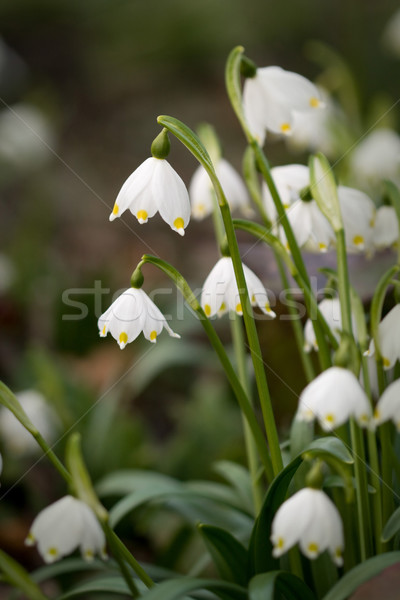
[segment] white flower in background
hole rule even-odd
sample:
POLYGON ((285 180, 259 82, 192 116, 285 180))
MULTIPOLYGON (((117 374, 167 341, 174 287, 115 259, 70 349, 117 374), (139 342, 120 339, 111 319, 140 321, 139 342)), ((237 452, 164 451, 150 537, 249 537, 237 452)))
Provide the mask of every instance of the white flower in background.
MULTIPOLYGON (((319 309, 338 342, 340 338, 340 331, 342 328, 342 324, 340 302, 338 298, 324 298, 318 305, 319 309)), ((318 346, 315 334, 312 320, 309 318, 306 322, 304 329, 304 339, 305 341, 304 348, 307 353, 313 349, 318 351, 318 346)), ((354 318, 353 320, 353 327, 354 325, 354 318)))
POLYGON ((343 526, 339 511, 330 499, 321 489, 305 488, 296 493, 282 504, 275 515, 272 524, 271 540, 273 544, 273 556, 277 558, 286 552, 298 542, 304 555, 310 559, 314 559, 324 551, 328 549, 335 564, 339 566, 343 564, 342 554, 344 546, 343 526))
MULTIPOLYGON (((231 210, 238 208, 249 211, 249 195, 242 179, 236 170, 225 159, 221 158, 215 164, 215 170, 230 207, 231 210)), ((214 209, 216 201, 212 184, 206 170, 200 165, 196 170, 189 186, 189 194, 192 210, 192 216, 196 219, 202 219, 212 213, 214 209)))
MULTIPOLYGON (((300 193, 310 185, 309 170, 307 166, 295 164, 271 168, 271 173, 284 207, 287 212, 287 216, 299 246, 307 250, 315 252, 325 252, 331 247, 335 240, 334 233, 328 221, 318 208, 315 200, 302 200, 300 193)), ((263 198, 266 211, 272 222, 277 222, 277 212, 267 185, 263 183, 263 198)), ((281 226, 279 230, 285 244, 286 239, 281 226)))
MULTIPOLYGON (((55 412, 51 408, 43 395, 35 390, 26 390, 16 394, 17 399, 30 420, 45 439, 49 442, 54 440, 58 422, 55 412)), ((9 450, 16 455, 20 455, 38 452, 40 449, 36 441, 17 419, 12 412, 3 406, 0 406, 0 436, 9 450)))
MULTIPOLYGON (((382 320, 379 325, 379 330, 378 332, 380 349, 382 356, 384 370, 390 369, 400 357, 400 304, 396 304, 382 320)), ((373 356, 375 353, 375 347, 374 340, 371 340, 369 348, 364 354, 367 356, 373 356)))
POLYGON ((32 105, 24 103, 20 103, 0 111, 0 158, 15 167, 25 169, 40 167, 52 155, 48 148, 53 148, 55 143, 55 135, 50 123, 45 114, 39 109, 32 105))
POLYGON ((71 496, 67 495, 41 511, 34 520, 25 542, 29 546, 36 544, 39 552, 46 563, 52 563, 71 553, 79 547, 82 556, 85 560, 92 561, 96 552, 103 558, 107 557, 105 550, 105 535, 91 508, 83 502, 71 496))
POLYGON ((373 425, 379 425, 391 419, 400 433, 400 380, 397 380, 390 384, 383 393, 375 407, 373 425))
POLYGON ((384 45, 395 57, 400 58, 400 9, 395 11, 387 23, 385 27, 383 32, 382 41, 384 45))
POLYGON ((180 336, 172 331, 162 313, 143 290, 134 288, 129 288, 121 294, 98 320, 98 325, 100 336, 105 337, 109 331, 116 340, 122 350, 126 345, 136 339, 142 331, 145 338, 154 343, 156 342, 158 336, 164 327, 171 337, 180 338, 180 336))
MULTIPOLYGON (((233 267, 232 259, 228 257, 223 257, 216 264, 208 276, 204 284, 201 296, 201 305, 207 317, 212 317, 217 314, 219 317, 229 311, 233 311, 240 315, 244 314, 243 313, 233 267)), ((243 268, 251 305, 259 307, 263 313, 273 318, 277 315, 271 310, 267 293, 261 281, 247 266, 243 264, 243 268)))
POLYGON ((343 186, 338 186, 337 191, 342 216, 346 239, 346 247, 348 252, 372 251, 373 246, 373 230, 376 212, 374 203, 365 193, 355 189, 343 186))
POLYGON ((380 250, 388 247, 392 247, 398 243, 399 233, 399 225, 395 209, 391 206, 382 206, 376 211, 375 224, 373 234, 373 243, 376 249, 380 250))
POLYGON ((288 71, 276 66, 258 68, 254 77, 245 79, 243 93, 243 106, 246 121, 251 132, 263 145, 266 130, 283 135, 290 135, 292 130, 295 111, 300 112, 314 110, 322 105, 320 93, 317 87, 304 77, 296 73, 288 71))
POLYGON ((364 138, 356 147, 351 157, 351 167, 354 174, 354 178, 359 182, 360 186, 364 186, 366 182, 370 184, 375 184, 385 179, 396 179, 400 174, 400 136, 393 130, 386 128, 380 128, 374 130, 364 138))
POLYGON ((310 422, 317 419, 324 431, 331 431, 354 417, 360 426, 368 426, 371 415, 371 410, 369 400, 355 375, 346 369, 339 367, 330 367, 314 379, 301 393, 296 418, 303 421, 310 422))
POLYGON ((118 195, 109 219, 111 221, 121 216, 128 208, 141 224, 145 223, 158 211, 164 221, 168 223, 172 229, 183 236, 190 219, 190 205, 189 196, 185 184, 166 159, 151 157, 143 162, 128 178, 123 185, 118 195))

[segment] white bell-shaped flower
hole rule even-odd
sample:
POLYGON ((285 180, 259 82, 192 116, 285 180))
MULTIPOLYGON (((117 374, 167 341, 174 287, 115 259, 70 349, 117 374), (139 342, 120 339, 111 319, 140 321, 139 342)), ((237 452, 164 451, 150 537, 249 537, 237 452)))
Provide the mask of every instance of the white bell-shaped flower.
POLYGON ((136 339, 141 332, 143 332, 144 337, 154 343, 164 327, 171 337, 180 338, 180 336, 172 331, 162 313, 143 290, 134 288, 129 288, 122 293, 98 320, 98 325, 100 336, 105 337, 109 331, 116 340, 122 350, 126 345, 136 339))
MULTIPOLYGON (((317 305, 320 311, 338 341, 341 338, 339 332, 342 328, 341 310, 339 298, 325 298, 317 305)), ((312 320, 309 318, 306 322, 304 329, 304 348, 306 352, 310 352, 313 349, 318 351, 318 346, 315 334, 312 320)))
MULTIPOLYGON (((207 317, 212 317, 215 315, 221 316, 229 311, 233 311, 242 316, 243 312, 231 257, 223 257, 216 264, 208 276, 204 284, 201 296, 201 305, 207 317)), ((259 307, 263 313, 273 318, 277 315, 271 310, 267 293, 261 281, 247 266, 243 264, 243 268, 251 305, 259 307)))
POLYGON ((342 554, 344 547, 343 525, 340 514, 335 505, 322 490, 310 488, 304 488, 293 495, 280 506, 273 520, 271 538, 273 545, 273 556, 278 558, 297 543, 304 555, 310 559, 314 559, 325 550, 329 551, 334 562, 340 567, 343 563, 342 554))
MULTIPOLYGON (((315 200, 302 200, 300 193, 310 185, 309 168, 303 165, 295 164, 272 168, 271 173, 297 242, 299 246, 312 252, 326 252, 333 244, 335 240, 335 235, 328 221, 319 209, 315 200)), ((267 186, 263 183, 263 200, 267 214, 272 222, 276 222, 277 214, 271 195, 267 186)), ((286 240, 282 227, 279 227, 280 235, 285 244, 286 240)))
POLYGON ((373 233, 373 243, 375 248, 379 250, 394 246, 398 243, 399 235, 399 225, 395 209, 391 206, 381 206, 376 212, 375 223, 373 233))
MULTIPOLYGON (((215 165, 215 170, 231 210, 238 208, 249 211, 249 195, 242 179, 236 170, 225 159, 219 158, 215 165)), ((216 201, 212 184, 206 170, 200 165, 196 170, 189 186, 189 194, 192 210, 192 216, 196 219, 201 220, 213 212, 216 201)))
POLYGON ((112 221, 123 214, 128 208, 141 224, 145 223, 158 211, 164 221, 168 223, 172 229, 182 235, 190 219, 190 204, 188 192, 183 181, 171 166, 166 159, 151 157, 143 162, 128 178, 123 185, 116 199, 113 210, 109 218, 112 221))
POLYGON ((373 202, 365 193, 355 189, 343 186, 338 186, 337 190, 346 238, 346 247, 349 252, 371 251, 373 248, 373 230, 376 210, 373 202))
POLYGON ((96 553, 105 559, 107 556, 105 550, 105 537, 102 529, 93 512, 88 505, 72 496, 67 495, 44 509, 38 515, 34 520, 29 533, 25 541, 26 546, 36 544, 39 552, 47 564, 58 560, 71 553, 78 547, 84 560, 92 560, 96 553))
POLYGON ((257 69, 254 77, 246 79, 243 91, 243 106, 246 121, 252 134, 263 144, 266 130, 283 135, 290 135, 292 130, 295 110, 299 112, 314 110, 322 105, 320 93, 317 87, 304 77, 296 73, 288 71, 276 66, 271 66, 257 69))
MULTIPOLYGON (((385 370, 390 369, 400 358, 400 304, 398 304, 393 308, 392 308, 379 324, 378 337, 379 335, 379 344, 383 362, 383 366, 385 370)), ((375 353, 375 347, 374 340, 371 340, 369 348, 365 353, 366 356, 373 356, 375 353)))
POLYGON ((380 398, 376 406, 374 413, 373 425, 379 425, 391 419, 400 433, 400 380, 398 379, 387 387, 380 398))
POLYGON ((398 179, 400 175, 400 136, 393 130, 386 128, 375 129, 359 142, 355 148, 351 157, 351 166, 354 173, 354 177, 361 187, 366 184, 375 184, 385 179, 398 179))
POLYGON ((317 419, 324 431, 331 431, 354 417, 361 427, 368 426, 371 416, 371 407, 367 396, 355 375, 347 369, 333 366, 324 371, 307 385, 300 395, 296 419, 309 422, 317 419))

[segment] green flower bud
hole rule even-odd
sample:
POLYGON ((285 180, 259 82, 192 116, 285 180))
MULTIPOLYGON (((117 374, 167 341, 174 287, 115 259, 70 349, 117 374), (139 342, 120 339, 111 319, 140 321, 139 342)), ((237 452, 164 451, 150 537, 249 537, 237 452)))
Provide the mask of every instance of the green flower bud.
POLYGON ((151 146, 151 152, 153 157, 159 159, 165 159, 169 155, 170 149, 170 143, 168 135, 168 131, 165 127, 161 132, 154 140, 151 146))
POLYGON ((144 277, 142 273, 141 268, 138 266, 132 273, 130 282, 132 288, 139 289, 141 288, 144 282, 144 277))

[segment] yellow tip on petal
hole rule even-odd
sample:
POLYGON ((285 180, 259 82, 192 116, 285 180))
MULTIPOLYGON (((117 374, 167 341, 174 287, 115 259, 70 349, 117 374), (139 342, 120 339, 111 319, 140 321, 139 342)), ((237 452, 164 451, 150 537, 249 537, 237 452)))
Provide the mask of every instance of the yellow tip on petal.
POLYGON ((282 123, 280 127, 281 132, 286 135, 290 134, 291 132, 291 127, 289 123, 282 123))
POLYGON ((327 245, 324 243, 320 242, 318 245, 320 251, 322 252, 326 252, 327 250, 327 245))
POLYGON ((179 234, 183 236, 184 234, 184 220, 180 217, 179 217, 174 220, 173 224, 179 234))
POLYGON ((207 317, 209 317, 211 314, 211 307, 207 304, 204 306, 204 310, 207 317))
POLYGON ((309 102, 311 107, 314 108, 316 108, 320 106, 320 102, 318 98, 314 97, 311 97, 309 102))
POLYGON ((374 412, 374 419, 378 420, 379 419, 380 419, 381 414, 379 410, 377 409, 375 409, 374 412))
POLYGON ((242 308, 242 307, 241 303, 239 303, 237 304, 235 309, 237 314, 241 315, 243 313, 242 308))
POLYGON ((121 349, 124 348, 128 341, 128 337, 126 332, 121 332, 121 333, 119 336, 119 344, 121 347, 121 349))
POLYGON ((154 342, 155 342, 157 337, 157 333, 154 329, 150 334, 150 336, 149 336, 151 341, 154 342))
POLYGON ((52 547, 48 549, 46 553, 48 557, 54 560, 58 557, 59 553, 57 549, 54 547, 52 547))
POLYGON ((324 419, 328 424, 333 425, 335 422, 335 417, 331 412, 324 417, 324 419))
POLYGON ((307 548, 309 553, 313 554, 317 554, 319 550, 319 546, 317 543, 313 542, 311 542, 308 546, 307 548))
POLYGON ((226 310, 226 306, 225 302, 222 302, 221 306, 220 307, 219 312, 222 312, 226 310))
POLYGON ((36 542, 35 538, 31 532, 29 532, 25 540, 25 545, 30 546, 34 545, 36 542))
POLYGON ((383 365, 385 368, 389 368, 391 366, 391 362, 389 358, 383 357, 383 365))
POLYGON ((269 304, 270 303, 266 303, 265 305, 265 309, 268 313, 272 312, 269 304))
POLYGON ((281 536, 280 539, 279 537, 275 546, 277 549, 282 550, 284 548, 285 544, 284 540, 281 536))
POLYGON ((353 241, 354 245, 359 246, 364 246, 364 237, 360 235, 357 235, 353 237, 353 241))
POLYGON ((147 211, 143 210, 139 210, 136 215, 137 218, 140 224, 146 223, 148 220, 148 215, 147 211))
POLYGON ((87 549, 84 553, 84 559, 89 561, 93 560, 94 556, 94 553, 92 549, 87 549))
POLYGON ((118 216, 119 212, 119 208, 118 204, 115 203, 113 208, 112 212, 109 217, 109 220, 112 221, 118 216))

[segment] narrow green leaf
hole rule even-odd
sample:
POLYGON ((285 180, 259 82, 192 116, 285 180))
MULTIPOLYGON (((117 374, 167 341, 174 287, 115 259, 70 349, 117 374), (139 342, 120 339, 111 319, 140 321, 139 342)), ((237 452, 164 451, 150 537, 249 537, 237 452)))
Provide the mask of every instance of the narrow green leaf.
POLYGON ((197 134, 181 121, 171 116, 162 115, 157 118, 158 123, 162 125, 167 129, 185 145, 200 163, 206 169, 210 176, 215 175, 214 167, 210 157, 206 149, 197 134))
POLYGON ((249 600, 274 600, 276 592, 282 592, 287 600, 316 600, 315 595, 301 579, 291 573, 283 571, 273 571, 257 575, 250 581, 249 588, 249 600))
POLYGON ((105 577, 99 577, 81 584, 58 597, 57 600, 65 600, 79 596, 90 594, 105 593, 112 593, 132 597, 131 591, 123 578, 116 576, 107 576, 105 577))
POLYGON ((323 437, 313 440, 303 452, 303 456, 307 454, 324 458, 324 455, 333 457, 346 464, 353 464, 354 460, 348 449, 338 437, 332 436, 326 436, 328 437, 323 437))
POLYGON ((247 552, 242 544, 227 531, 218 527, 200 524, 198 528, 203 537, 218 570, 221 576, 224 580, 228 580, 243 586, 247 586, 248 556, 247 552))
POLYGON ((246 510, 252 513, 253 509, 252 489, 249 471, 243 466, 230 461, 219 461, 213 465, 214 470, 228 481, 236 491, 246 510))
POLYGON ((229 99, 237 117, 244 131, 249 138, 251 138, 244 115, 242 100, 241 83, 240 68, 244 50, 243 46, 237 46, 230 53, 227 60, 225 72, 225 83, 229 99))
POLYGON ((225 600, 247 600, 247 593, 245 589, 233 583, 216 580, 206 579, 200 579, 188 577, 178 579, 174 579, 163 582, 154 587, 141 597, 147 600, 176 600, 194 592, 207 590, 212 592, 225 600))
POLYGON ((0 550, 0 570, 5 574, 5 580, 23 592, 28 599, 33 600, 48 600, 48 598, 43 594, 38 586, 31 578, 27 571, 18 563, 4 552, 5 551, 0 550))
POLYGON ((382 534, 381 538, 383 542, 387 542, 395 536, 400 530, 400 506, 393 513, 385 525, 382 534))
POLYGON ((342 577, 334 587, 324 596, 323 600, 345 600, 363 583, 367 581, 379 573, 386 568, 400 561, 400 552, 390 552, 373 557, 356 566, 342 577))

